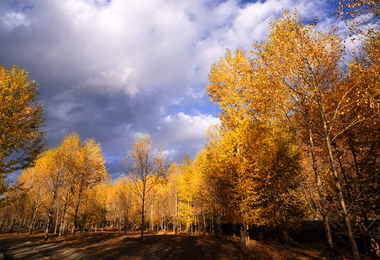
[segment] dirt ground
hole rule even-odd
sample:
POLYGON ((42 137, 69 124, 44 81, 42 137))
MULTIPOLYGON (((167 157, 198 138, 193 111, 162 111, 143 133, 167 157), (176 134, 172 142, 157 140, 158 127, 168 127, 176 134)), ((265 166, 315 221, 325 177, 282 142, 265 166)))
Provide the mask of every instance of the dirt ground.
POLYGON ((0 255, 0 259, 10 260, 15 259, 41 259, 43 255, 45 259, 106 259, 114 260, 131 259, 147 259, 151 260, 166 259, 239 259, 271 259, 275 260, 288 259, 297 259, 301 260, 318 259, 327 259, 323 257, 323 250, 315 246, 296 243, 288 247, 282 245, 274 241, 264 242, 251 241, 251 245, 245 250, 241 250, 238 242, 238 238, 217 238, 208 236, 180 234, 181 235, 167 234, 146 234, 143 241, 140 239, 139 234, 126 234, 114 232, 81 233, 71 234, 60 237, 56 235, 51 235, 48 242, 44 242, 43 233, 28 235, 24 233, 6 233, 0 234, 0 255), (34 256, 29 256, 29 250, 33 250, 34 256))

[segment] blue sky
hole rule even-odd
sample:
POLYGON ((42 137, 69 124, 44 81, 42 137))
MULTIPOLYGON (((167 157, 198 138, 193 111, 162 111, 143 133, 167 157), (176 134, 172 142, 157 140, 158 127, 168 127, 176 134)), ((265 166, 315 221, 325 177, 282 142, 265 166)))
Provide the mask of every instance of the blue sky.
POLYGON ((224 55, 226 48, 233 50, 240 48, 250 50, 253 40, 264 40, 269 22, 280 15, 283 9, 291 10, 295 9, 308 21, 318 15, 320 29, 327 29, 336 21, 332 13, 337 3, 330 0, 287 0, 249 1, 228 0, 224 1, 198 0, 80 0, 48 1, 44 0, 16 1, 5 0, 0 2, 0 63, 9 68, 13 62, 30 72, 30 76, 40 84, 40 101, 44 103, 47 120, 46 131, 50 148, 58 145, 65 135, 76 132, 83 138, 94 138, 101 143, 110 174, 116 179, 123 174, 122 162, 137 138, 143 134, 149 134, 155 145, 163 147, 174 161, 180 162, 187 152, 192 159, 203 146, 205 131, 210 123, 218 123, 218 107, 210 102, 205 92, 210 65, 224 55))

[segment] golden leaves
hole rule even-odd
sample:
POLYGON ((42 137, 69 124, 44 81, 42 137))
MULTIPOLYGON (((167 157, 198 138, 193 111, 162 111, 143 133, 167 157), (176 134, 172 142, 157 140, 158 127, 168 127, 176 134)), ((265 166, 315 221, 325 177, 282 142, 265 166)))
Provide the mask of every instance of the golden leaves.
POLYGON ((38 103, 38 84, 29 78, 27 71, 23 70, 14 64, 10 69, 6 69, 3 65, 0 65, 0 174, 8 173, 22 169, 32 164, 38 154, 40 154, 45 146, 46 142, 43 130, 45 120, 42 109, 42 105, 38 103))

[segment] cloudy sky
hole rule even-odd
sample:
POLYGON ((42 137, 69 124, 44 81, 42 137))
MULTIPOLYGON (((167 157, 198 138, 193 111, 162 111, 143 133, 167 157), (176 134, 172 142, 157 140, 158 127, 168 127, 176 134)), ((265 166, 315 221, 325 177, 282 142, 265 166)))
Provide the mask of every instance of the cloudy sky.
POLYGON ((180 162, 187 152, 192 159, 203 146, 205 131, 210 123, 218 122, 218 107, 210 102, 205 92, 210 65, 224 55, 226 48, 233 50, 240 48, 250 50, 253 40, 264 40, 269 22, 280 15, 283 9, 292 10, 296 8, 302 17, 313 20, 315 16, 319 17, 321 27, 328 28, 334 20, 332 12, 335 4, 332 0, 272 0, 262 1, 216 0, 57 0, 0 0, 0 63, 9 68, 14 63, 29 71, 31 78, 40 83, 40 101, 44 104, 47 117, 46 129, 49 147, 57 146, 66 135, 76 131, 83 139, 94 138, 101 143, 109 172, 115 180, 122 172, 122 161, 138 137, 144 134, 150 135, 155 146, 161 145, 175 161, 180 162))

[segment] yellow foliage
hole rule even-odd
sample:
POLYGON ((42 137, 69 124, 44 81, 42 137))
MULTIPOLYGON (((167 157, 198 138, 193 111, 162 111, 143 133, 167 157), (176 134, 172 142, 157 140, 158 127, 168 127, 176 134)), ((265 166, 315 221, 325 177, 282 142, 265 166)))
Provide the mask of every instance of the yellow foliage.
POLYGON ((29 78, 28 72, 15 65, 9 69, 5 69, 4 65, 0 65, 0 159, 0 182, 4 174, 10 173, 31 166, 37 157, 43 150, 46 144, 45 135, 43 131, 45 118, 43 114, 43 105, 38 103, 38 83, 29 78))

